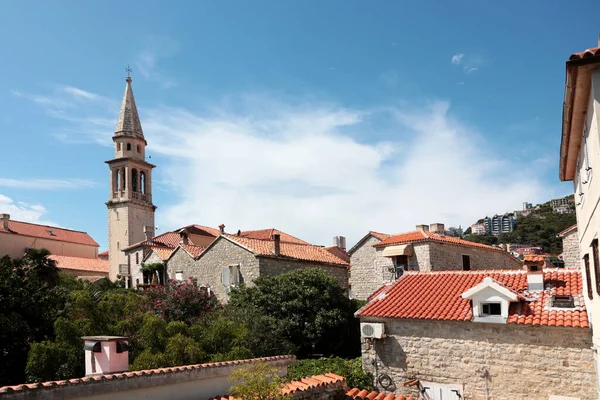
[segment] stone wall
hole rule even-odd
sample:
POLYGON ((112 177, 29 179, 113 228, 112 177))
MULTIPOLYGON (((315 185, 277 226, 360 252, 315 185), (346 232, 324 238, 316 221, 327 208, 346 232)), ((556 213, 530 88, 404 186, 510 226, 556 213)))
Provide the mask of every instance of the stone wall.
POLYGON ((562 238, 563 250, 563 260, 565 264, 565 267, 581 267, 581 260, 579 246, 579 241, 578 232, 576 228, 575 230, 567 234, 562 238))
MULTIPOLYGON (((412 320, 364 318, 360 321, 385 322, 386 339, 362 342, 363 367, 376 376, 385 373, 391 377, 398 393, 417 395, 416 388, 403 387, 403 382, 412 379, 441 384, 454 384, 462 386, 464 400, 501 400, 518 399, 547 400, 550 395, 571 396, 582 399, 597 399, 591 330, 578 328, 537 327, 509 324, 485 324, 465 322, 412 320)), ((383 389, 378 383, 378 389, 383 389)))
POLYGON ((196 261, 190 254, 183 249, 179 246, 171 256, 167 262, 167 272, 169 279, 176 279, 176 272, 182 272, 182 278, 187 281, 190 277, 194 276, 194 268, 196 261))
POLYGON ((306 261, 299 261, 266 257, 260 257, 260 276, 267 276, 278 275, 282 273, 297 269, 312 268, 317 268, 323 270, 337 279, 340 284, 344 289, 348 289, 348 278, 349 274, 348 269, 344 266, 337 266, 319 263, 315 263, 306 261))
POLYGON ((495 270, 500 269, 518 269, 522 268, 522 262, 504 251, 494 250, 489 250, 481 248, 429 242, 430 254, 429 266, 425 265, 419 264, 420 270, 427 271, 454 270, 462 270, 462 255, 469 255, 471 270, 486 270, 491 269, 495 270))
POLYGON ((251 286, 254 279, 259 276, 259 261, 251 252, 237 245, 222 237, 217 239, 209 250, 204 252, 199 259, 195 260, 192 266, 184 271, 184 278, 193 277, 197 279, 198 285, 211 288, 219 300, 226 301, 228 296, 227 289, 221 280, 221 272, 223 267, 239 264, 242 280, 245 285, 251 286))
POLYGON ((361 300, 365 300, 376 290, 382 285, 383 277, 377 272, 381 270, 376 267, 377 251, 372 245, 380 242, 380 239, 371 236, 354 251, 350 256, 350 281, 352 285, 352 297, 361 300))

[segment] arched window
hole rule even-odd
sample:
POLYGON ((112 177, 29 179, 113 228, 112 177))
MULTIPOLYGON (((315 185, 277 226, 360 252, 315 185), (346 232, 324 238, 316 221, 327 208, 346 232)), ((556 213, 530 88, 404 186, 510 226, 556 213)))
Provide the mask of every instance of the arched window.
POLYGON ((115 176, 116 182, 116 186, 115 188, 117 191, 122 190, 121 178, 121 174, 119 169, 117 169, 116 172, 115 176))
POLYGON ((125 190, 126 188, 126 178, 125 169, 124 166, 121 170, 121 190, 125 190))
POLYGON ((132 190, 133 192, 137 192, 138 190, 138 172, 136 169, 132 169, 131 180, 132 190))
POLYGON ((144 171, 140 171, 140 190, 142 194, 146 194, 146 174, 144 171))
POLYGON ((139 253, 136 252, 136 264, 139 264, 139 253))
POLYGON ((131 151, 131 143, 127 143, 127 151, 131 151))
POLYGON ((140 153, 141 153, 141 149, 140 145, 137 145, 137 152, 140 153))

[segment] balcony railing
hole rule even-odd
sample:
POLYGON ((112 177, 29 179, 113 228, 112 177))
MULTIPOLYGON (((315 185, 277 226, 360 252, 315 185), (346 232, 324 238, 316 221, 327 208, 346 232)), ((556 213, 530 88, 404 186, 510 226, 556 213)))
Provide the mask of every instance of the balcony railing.
POLYGON ((119 264, 119 274, 122 275, 129 275, 129 265, 127 264, 119 264))

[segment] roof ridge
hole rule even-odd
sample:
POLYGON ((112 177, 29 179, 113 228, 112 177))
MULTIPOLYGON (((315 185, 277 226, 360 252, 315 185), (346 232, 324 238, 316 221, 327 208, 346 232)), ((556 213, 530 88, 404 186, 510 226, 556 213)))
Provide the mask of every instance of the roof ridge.
POLYGON ((56 226, 47 225, 43 224, 38 224, 30 222, 9 219, 9 222, 15 222, 25 224, 51 228, 65 230, 73 232, 88 234, 89 236, 89 233, 85 231, 78 230, 56 226))

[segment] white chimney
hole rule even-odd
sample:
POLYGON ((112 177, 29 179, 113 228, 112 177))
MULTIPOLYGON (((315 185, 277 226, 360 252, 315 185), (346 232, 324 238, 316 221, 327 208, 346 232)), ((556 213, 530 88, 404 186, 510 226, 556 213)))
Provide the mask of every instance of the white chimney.
POLYGON ((542 266, 536 263, 532 263, 526 262, 523 269, 527 271, 527 275, 528 291, 533 292, 538 292, 544 290, 544 283, 542 266))
POLYGON ((128 337, 114 336, 86 336, 82 338, 84 341, 86 376, 110 374, 128 371, 129 360, 128 357, 128 337))
POLYGON ((9 230, 8 223, 8 222, 10 219, 10 215, 8 214, 0 214, 0 218, 2 221, 2 226, 4 230, 9 230))
POLYGON ((440 223, 432 223, 429 228, 430 232, 441 234, 445 234, 445 228, 444 224, 440 223))
POLYGON ((147 241, 151 241, 152 237, 153 237, 153 233, 151 227, 147 226, 144 226, 143 229, 146 242, 147 241))
POLYGON ((336 246, 344 250, 346 250, 346 238, 343 236, 335 236, 334 239, 334 246, 336 246))
POLYGON ((429 226, 426 224, 422 224, 420 225, 416 225, 416 230, 424 232, 428 232, 429 230, 429 226))

